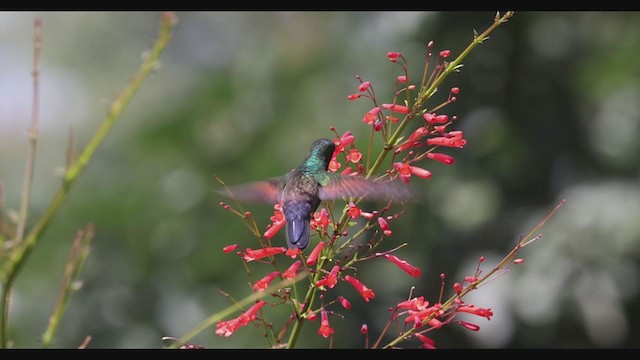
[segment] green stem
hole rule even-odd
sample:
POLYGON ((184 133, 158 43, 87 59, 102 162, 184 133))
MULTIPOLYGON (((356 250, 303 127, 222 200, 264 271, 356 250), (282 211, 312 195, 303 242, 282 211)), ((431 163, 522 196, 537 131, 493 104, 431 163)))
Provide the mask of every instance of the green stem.
POLYGON ((65 199, 70 189, 91 159, 93 155, 119 118, 148 75, 156 68, 159 57, 170 41, 172 29, 176 23, 175 15, 171 13, 165 13, 163 17, 159 35, 149 55, 131 81, 117 99, 113 102, 107 115, 103 120, 101 126, 81 154, 77 161, 73 163, 65 173, 62 184, 43 215, 37 222, 33 229, 29 232, 24 241, 19 244, 11 254, 6 262, 2 267, 0 274, 3 282, 2 293, 0 297, 0 305, 2 312, 1 327, 2 331, 0 343, 4 349, 8 344, 7 324, 8 312, 8 296, 13 282, 26 260, 55 215, 58 209, 65 199))

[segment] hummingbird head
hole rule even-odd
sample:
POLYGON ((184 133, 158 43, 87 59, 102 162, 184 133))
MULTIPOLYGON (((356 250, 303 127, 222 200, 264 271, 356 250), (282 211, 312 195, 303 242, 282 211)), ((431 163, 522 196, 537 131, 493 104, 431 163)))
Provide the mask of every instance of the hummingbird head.
POLYGON ((312 162, 316 162, 323 168, 321 169, 326 171, 330 162, 335 149, 335 145, 333 141, 325 138, 322 138, 315 141, 311 146, 309 154, 307 158, 307 163, 312 162))

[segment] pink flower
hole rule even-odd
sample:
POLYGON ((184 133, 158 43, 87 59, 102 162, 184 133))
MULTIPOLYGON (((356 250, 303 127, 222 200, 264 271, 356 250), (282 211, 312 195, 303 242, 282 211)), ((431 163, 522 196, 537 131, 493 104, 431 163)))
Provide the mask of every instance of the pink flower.
POLYGON ((299 260, 295 262, 288 268, 288 269, 284 271, 282 277, 286 279, 291 279, 295 277, 298 270, 301 265, 301 261, 299 260))
POLYGON ((372 125, 373 123, 377 118, 381 110, 378 106, 366 112, 362 120, 362 122, 363 122, 369 125, 372 125))
POLYGON ((351 101, 355 100, 359 98, 360 98, 361 94, 351 94, 347 96, 347 99, 351 101))
POLYGON ((317 260, 325 244, 323 241, 320 241, 312 251, 306 261, 306 265, 312 266, 317 260))
POLYGON ((440 162, 447 165, 450 165, 454 163, 454 158, 448 155, 440 153, 427 153, 427 157, 430 159, 440 162))
POLYGON ((311 321, 315 321, 317 317, 317 314, 314 312, 310 310, 308 310, 307 313, 307 319, 309 319, 311 321))
POLYGON ((336 145, 336 148, 334 152, 334 156, 335 158, 335 154, 342 152, 345 148, 347 146, 354 142, 355 138, 351 133, 350 131, 346 131, 338 140, 334 140, 334 144, 336 145))
POLYGON ((349 282, 360 294, 366 302, 367 302, 371 301, 369 300, 375 297, 375 296, 374 292, 370 289, 368 288, 358 280, 348 275, 346 277, 345 275, 345 280, 349 282))
POLYGON ((460 88, 456 87, 452 87, 454 88, 451 88, 451 93, 456 94, 458 94, 460 92, 460 88))
POLYGON ((263 235, 266 239, 270 239, 286 224, 286 220, 280 204, 279 203, 274 206, 274 215, 270 217, 272 224, 268 228, 263 235))
POLYGON ((428 337, 422 334, 418 333, 416 333, 415 336, 423 343, 421 346, 421 348, 432 349, 436 349, 435 346, 435 341, 428 337))
POLYGON ((445 58, 449 57, 451 52, 449 51, 451 50, 444 50, 440 52, 440 56, 444 58, 445 58))
POLYGON ((349 216, 353 219, 357 219, 361 214, 362 213, 361 209, 356 206, 353 202, 350 202, 349 204, 349 208, 347 212, 349 216))
POLYGON ((521 258, 517 258, 519 259, 516 259, 512 262, 515 264, 520 264, 524 263, 525 259, 521 258))
POLYGON ((269 284, 272 282, 275 277, 279 275, 279 271, 273 271, 265 276, 261 279, 256 282, 252 287, 254 291, 259 291, 257 292, 263 291, 268 288, 269 284))
MULTIPOLYGON (((411 310, 409 311, 410 315, 405 319, 405 323, 413 323, 421 327, 423 321, 428 318, 434 313, 438 314, 441 310, 441 304, 435 304, 433 306, 416 311, 411 310)), ((428 306, 428 303, 422 305, 422 307, 428 306)), ((417 302, 416 305, 420 305, 417 302)))
POLYGON ((371 85, 370 81, 366 81, 362 83, 359 86, 358 90, 361 92, 363 92, 367 90, 370 86, 371 85))
POLYGON ((215 334, 227 337, 233 334, 239 327, 245 326, 256 318, 255 314, 265 303, 265 301, 260 300, 249 309, 238 317, 234 319, 226 321, 219 321, 216 327, 215 334))
POLYGON ((325 338, 327 338, 334 333, 334 329, 330 327, 330 324, 329 324, 327 311, 323 309, 322 311, 321 309, 321 325, 319 331, 318 329, 318 334, 324 337, 325 338))
POLYGON ((222 251, 225 253, 229 253, 234 251, 239 245, 237 244, 233 244, 231 245, 230 245, 223 247, 222 251))
POLYGON ((381 108, 391 110, 398 113, 404 114, 408 114, 409 112, 409 108, 405 106, 401 105, 393 104, 382 104, 381 108))
POLYGON ((356 163, 360 161, 362 157, 362 153, 356 149, 355 148, 350 150, 348 155, 346 156, 347 160, 353 162, 351 163, 356 163))
POLYGON ((416 312, 424 310, 428 307, 429 303, 428 300, 426 303, 423 296, 421 296, 408 300, 404 301, 400 303, 396 306, 398 309, 404 309, 414 311, 416 312))
POLYGON ((408 81, 407 76, 398 76, 397 79, 398 82, 402 83, 406 83, 408 81))
POLYGON ((341 163, 334 159, 332 159, 329 164, 328 169, 331 172, 335 172, 341 167, 341 163))
POLYGON ((454 292, 455 290, 456 294, 459 294, 462 290, 462 288, 461 284, 456 282, 456 283, 453 284, 454 292))
POLYGON ((422 178, 427 179, 431 177, 431 172, 422 168, 414 166, 410 166, 408 163, 396 162, 393 167, 398 170, 399 176, 403 183, 408 184, 411 176, 414 175, 422 178))
POLYGON ((367 324, 364 324, 362 325, 360 330, 361 334, 366 335, 368 332, 368 328, 367 324))
POLYGON ((461 306, 456 309, 457 312, 464 312, 483 317, 486 317, 489 321, 491 316, 493 316, 493 311, 492 313, 491 308, 480 308, 473 305, 463 305, 465 306, 461 306))
POLYGON ((384 254, 384 257, 392 262, 402 269, 404 271, 410 275, 417 278, 421 275, 421 270, 418 268, 413 266, 406 261, 402 260, 397 257, 393 255, 388 254, 384 254))
POLYGON ((326 228, 331 221, 329 219, 327 210, 323 207, 320 212, 313 213, 313 217, 311 221, 311 227, 312 229, 316 229, 317 227, 326 228))
POLYGON ((247 248, 244 255, 243 254, 243 259, 248 262, 261 259, 270 256, 283 253, 287 250, 283 247, 268 247, 262 249, 254 250, 247 248))
POLYGON ((284 254, 294 259, 303 251, 300 248, 296 247, 294 248, 288 248, 284 254))
POLYGON ((396 62, 398 58, 402 56, 401 53, 397 52, 388 52, 387 55, 388 59, 392 62, 396 62))
POLYGON ((316 282, 316 286, 323 286, 329 288, 333 288, 337 283, 337 277, 340 270, 340 266, 336 265, 332 269, 329 274, 322 279, 316 282))
POLYGON ((347 299, 342 296, 338 296, 338 301, 340 302, 344 309, 348 310, 350 309, 352 305, 351 304, 347 299))

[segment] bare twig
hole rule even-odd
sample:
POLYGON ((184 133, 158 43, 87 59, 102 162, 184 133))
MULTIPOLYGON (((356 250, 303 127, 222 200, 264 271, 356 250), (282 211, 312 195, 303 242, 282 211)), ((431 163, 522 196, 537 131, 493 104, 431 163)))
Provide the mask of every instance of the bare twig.
POLYGON ((79 346, 78 349, 86 349, 92 339, 93 338, 89 335, 87 335, 84 340, 79 346))
POLYGON ((62 282, 53 312, 49 320, 48 326, 43 335, 42 342, 45 348, 49 347, 53 339, 58 326, 66 308, 66 306, 73 291, 77 290, 76 281, 78 275, 82 268, 90 249, 91 242, 94 235, 94 224, 88 224, 85 228, 78 231, 71 247, 71 253, 66 265, 62 282))

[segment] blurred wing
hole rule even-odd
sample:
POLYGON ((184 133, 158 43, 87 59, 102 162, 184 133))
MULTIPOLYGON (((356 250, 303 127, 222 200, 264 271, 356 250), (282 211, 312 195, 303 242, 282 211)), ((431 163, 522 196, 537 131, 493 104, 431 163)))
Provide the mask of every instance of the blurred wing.
POLYGON ((404 200, 415 199, 415 193, 409 186, 397 181, 387 182, 381 183, 367 180, 357 176, 348 176, 331 173, 316 174, 316 178, 321 185, 319 192, 319 196, 321 200, 327 200, 354 197, 364 197, 368 199, 372 199, 387 200, 393 198, 399 200, 404 200))
POLYGON ((281 186, 281 178, 271 178, 271 179, 232 186, 228 187, 228 192, 223 189, 216 190, 218 193, 235 199, 240 201, 253 202, 264 202, 274 204, 280 200, 281 186))

